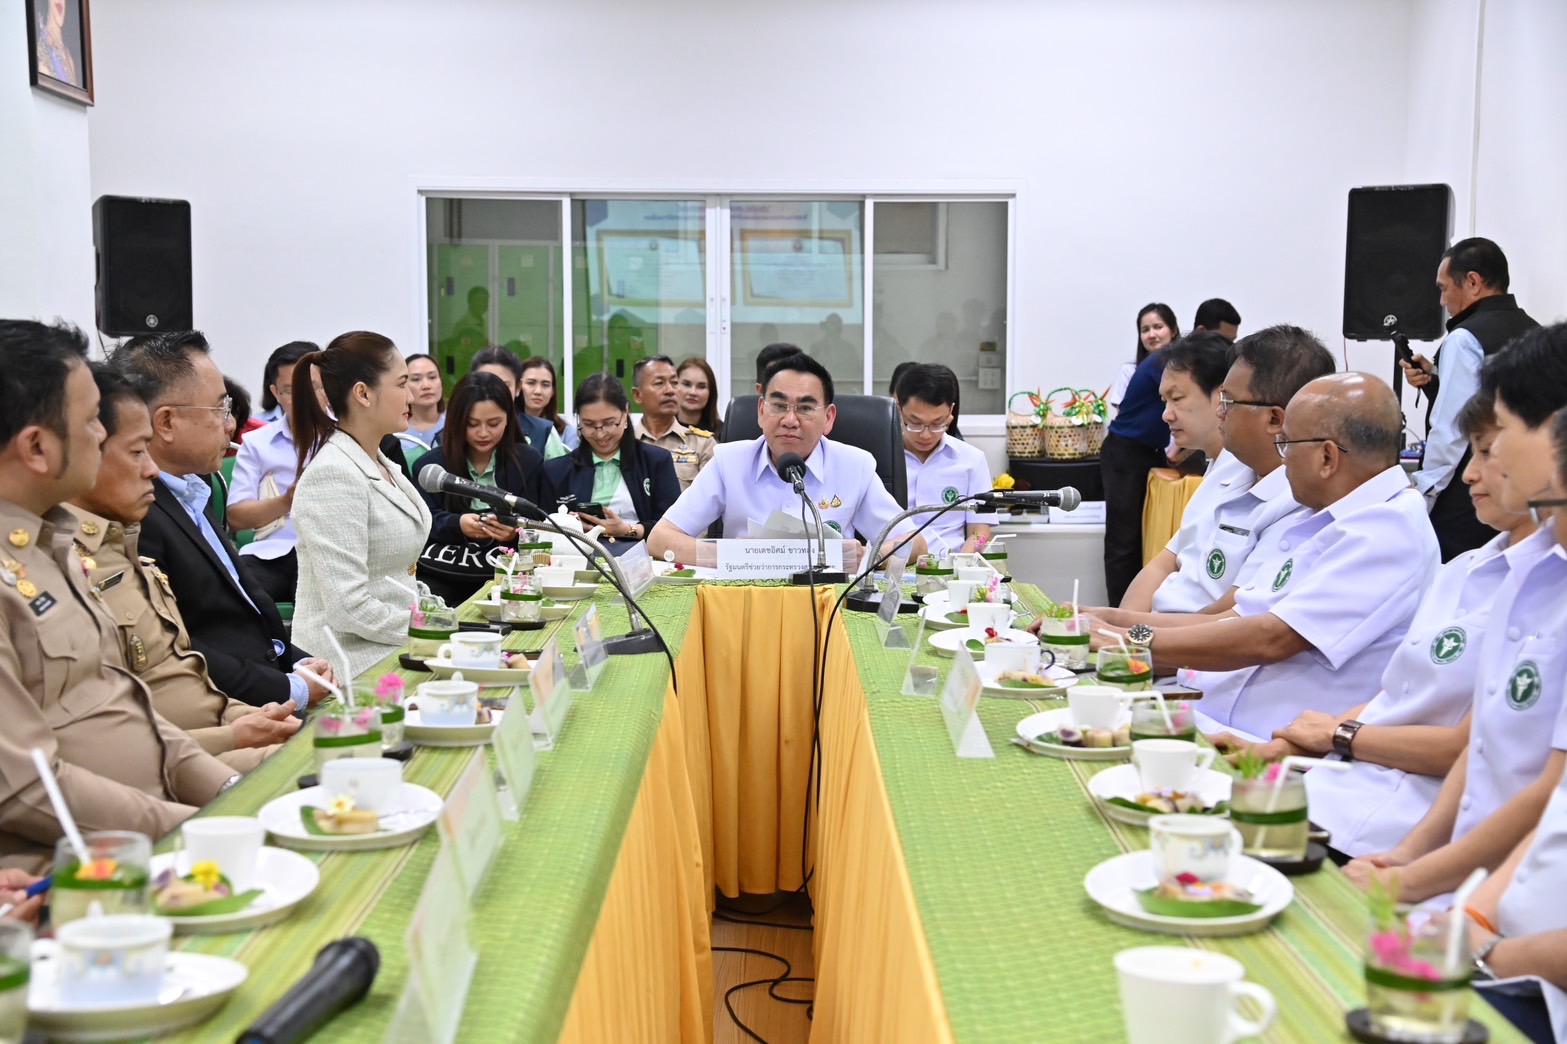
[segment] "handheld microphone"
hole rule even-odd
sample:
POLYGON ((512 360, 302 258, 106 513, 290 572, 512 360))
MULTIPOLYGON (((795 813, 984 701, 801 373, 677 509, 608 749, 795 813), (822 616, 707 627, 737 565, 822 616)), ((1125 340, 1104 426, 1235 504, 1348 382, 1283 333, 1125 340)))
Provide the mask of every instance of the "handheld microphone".
POLYGON ((379 954, 375 945, 366 938, 355 936, 331 942, 320 950, 312 968, 248 1028, 236 1038, 236 1044, 291 1044, 308 1038, 342 1011, 359 1002, 368 993, 379 968, 379 954))
POLYGON ((787 453, 780 456, 776 464, 777 471, 783 479, 792 485, 797 493, 804 494, 804 484, 806 471, 804 459, 797 453, 787 453))
POLYGON ((975 502, 988 506, 994 506, 1014 504, 1025 505, 1054 506, 1067 511, 1075 510, 1081 503, 1081 495, 1076 488, 1068 486, 1058 490, 1028 491, 1011 490, 1005 491, 994 490, 976 495, 975 502))
POLYGON ((437 464, 432 463, 421 467, 418 478, 418 485, 428 493, 448 493, 479 500, 496 507, 506 508, 515 513, 523 513, 525 509, 532 506, 525 500, 495 487, 486 486, 455 476, 437 464))

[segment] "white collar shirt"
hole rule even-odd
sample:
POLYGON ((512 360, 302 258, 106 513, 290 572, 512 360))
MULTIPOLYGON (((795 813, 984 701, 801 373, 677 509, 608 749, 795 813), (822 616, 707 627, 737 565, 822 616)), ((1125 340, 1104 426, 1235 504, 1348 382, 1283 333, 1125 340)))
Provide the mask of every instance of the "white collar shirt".
POLYGON ((1552 749, 1567 749, 1567 716, 1563 715, 1564 676, 1567 670, 1567 553, 1556 543, 1552 527, 1546 526, 1528 539, 1551 543, 1530 569, 1511 574, 1498 592, 1480 651, 1479 672, 1473 700, 1465 787, 1454 824, 1453 839, 1462 837, 1540 775, 1552 749))
MULTIPOLYGON (((1482 644, 1497 594, 1511 572, 1527 571, 1549 548, 1527 538, 1510 547, 1505 533, 1484 546, 1462 554, 1442 567, 1422 600, 1404 640, 1399 643, 1381 679, 1382 689, 1358 716, 1363 724, 1381 726, 1457 726, 1472 704, 1482 644)), ((1332 833, 1334 847, 1352 856, 1388 850, 1400 842, 1428 811, 1443 782, 1442 776, 1427 776, 1365 761, 1354 761, 1349 771, 1308 772, 1305 779, 1312 819, 1332 833)))
POLYGON ((1281 662, 1225 672, 1196 672, 1195 685, 1203 692, 1199 725, 1207 731, 1228 730, 1259 738, 1269 736, 1307 708, 1339 713, 1376 695, 1382 674, 1440 564, 1439 549, 1423 503, 1402 468, 1394 464, 1329 506, 1311 514, 1289 514, 1262 532, 1252 557, 1252 579, 1237 590, 1235 610, 1243 618, 1271 612, 1298 633, 1311 647, 1281 662))
MULTIPOLYGON (((288 492, 297 480, 298 468, 295 443, 288 420, 280 419, 248 434, 237 452, 227 498, 227 505, 270 498, 288 492), (272 491, 262 489, 270 477, 272 491)), ((268 560, 276 559, 295 549, 297 542, 297 533, 291 512, 279 520, 282 524, 265 527, 239 552, 268 560)))
POLYGON ((1156 612, 1196 612, 1218 600, 1234 585, 1262 530, 1285 511, 1299 509, 1292 498, 1282 466, 1262 478, 1227 450, 1217 456, 1184 510, 1181 526, 1165 547, 1177 558, 1177 570, 1166 578, 1152 596, 1152 609, 1156 612), (1271 504, 1283 511, 1262 511, 1271 504))
MULTIPOLYGON (((990 490, 993 486, 989 466, 983 452, 976 447, 944 434, 942 440, 924 462, 905 448, 908 495, 908 507, 952 503, 960 497, 990 490)), ((971 523, 993 525, 998 521, 996 513, 977 510, 971 504, 969 510, 955 509, 938 517, 923 531, 931 552, 959 551, 967 539, 966 526, 971 523)))
MULTIPOLYGON (((1526 935, 1567 929, 1567 905, 1561 898, 1567 890, 1567 775, 1563 776, 1543 813, 1532 844, 1500 900, 1497 927, 1504 936, 1526 935)), ((1538 979, 1547 1005, 1556 1040, 1567 1041, 1567 991, 1538 979)))
MULTIPOLYGON (((764 436, 750 441, 717 446, 710 464, 699 472, 692 484, 665 514, 664 519, 688 535, 701 537, 714 522, 721 521, 725 538, 746 538, 750 520, 766 521, 775 510, 798 519, 803 509, 800 497, 773 467, 764 436)), ((825 525, 850 538, 857 531, 870 540, 902 510, 881 482, 872 455, 856 447, 822 438, 806 460, 805 493, 817 504, 825 525)))

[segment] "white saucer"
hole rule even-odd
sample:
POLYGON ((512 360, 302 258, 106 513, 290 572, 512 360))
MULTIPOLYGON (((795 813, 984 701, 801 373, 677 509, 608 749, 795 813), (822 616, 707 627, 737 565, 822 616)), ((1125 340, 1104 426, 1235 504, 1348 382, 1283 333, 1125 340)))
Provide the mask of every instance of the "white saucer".
POLYGON ((494 731, 504 712, 497 709, 490 709, 492 721, 487 724, 477 724, 469 726, 422 725, 418 708, 410 708, 405 713, 405 739, 418 746, 449 748, 480 746, 490 743, 494 731))
POLYGON ((1249 890, 1261 908, 1255 913, 1232 917, 1171 917, 1147 913, 1138 901, 1135 892, 1153 887, 1157 884, 1152 854, 1145 850, 1118 855, 1094 867, 1085 877, 1084 886, 1090 898, 1102 907, 1112 921, 1133 928, 1156 933, 1198 936, 1222 936, 1246 934, 1265 928, 1293 899, 1294 890, 1288 879, 1276 869, 1249 857, 1237 855, 1226 880, 1249 890))
POLYGON ((168 955, 163 989, 157 1001, 148 1003, 65 1007, 60 1000, 58 974, 61 962, 56 958, 40 958, 35 954, 28 991, 28 1027, 55 1041, 104 1041, 153 1036, 204 1020, 222 1008, 234 991, 246 981, 249 972, 244 965, 226 958, 172 950, 168 955))
POLYGON ((575 571, 574 579, 577 585, 590 584, 596 586, 606 580, 597 568, 588 568, 575 571))
POLYGON ((455 665, 449 660, 431 657, 424 660, 425 665, 439 678, 451 678, 460 673, 463 680, 477 683, 482 686, 511 686, 526 685, 531 671, 531 663, 528 669, 514 669, 509 667, 495 668, 477 668, 455 665))
MULTIPOLYGON (((980 629, 964 628, 938 632, 930 635, 928 639, 932 647, 941 654, 947 656, 954 656, 958 648, 969 639, 983 640, 984 632, 980 629)), ((1026 631, 1014 629, 1008 629, 1001 632, 1001 636, 1009 642, 1024 645, 1038 645, 1038 638, 1026 631)), ((983 658, 983 653, 970 652, 977 661, 983 658)))
POLYGON ((703 578, 698 570, 697 575, 685 576, 674 576, 669 573, 673 571, 660 573, 656 571, 657 567, 655 565, 654 583, 668 585, 695 585, 701 583, 703 578))
POLYGON ((307 851, 362 851, 398 847, 415 841, 435 822, 444 804, 442 797, 424 787, 404 782, 397 801, 397 811, 381 814, 383 829, 373 834, 327 835, 312 834, 302 825, 300 809, 306 806, 325 808, 333 798, 320 786, 298 790, 275 799, 261 808, 257 816, 278 843, 287 847, 307 851))
MULTIPOLYGON (((969 626, 966 622, 962 623, 954 622, 946 618, 950 607, 945 601, 934 603, 928 601, 919 611, 919 615, 925 620, 927 629, 936 630, 950 630, 969 626)), ((1014 623, 1017 617, 1014 611, 1013 617, 1014 623)))
POLYGON ((541 589, 547 597, 558 600, 577 601, 591 596, 598 590, 598 583, 578 583, 571 586, 546 586, 541 589))
POLYGON ((1065 667, 1051 666, 1038 672, 1056 684, 1047 688, 1024 687, 1004 684, 996 681, 1002 669, 999 665, 979 660, 976 664, 976 669, 982 681, 982 690, 985 695, 1022 699, 1063 697, 1065 689, 1078 683, 1078 677, 1065 667))
MULTIPOLYGON (((316 889, 320 880, 319 868, 311 859, 289 850, 268 846, 259 851, 254 885, 264 892, 245 909, 227 914, 192 916, 167 916, 177 934, 219 933, 246 930, 271 924, 284 919, 293 908, 316 889)), ((188 873, 190 869, 188 851, 155 855, 150 862, 150 874, 154 878, 172 866, 178 873, 188 873)))
MULTIPOLYGON (((1130 763, 1103 770, 1089 780, 1088 789, 1106 815, 1115 820, 1134 825, 1146 825, 1148 820, 1157 813, 1151 809, 1141 812, 1108 802, 1115 797, 1133 801, 1143 791, 1137 767, 1130 763)), ((1207 768, 1198 775, 1195 793, 1208 808, 1230 800, 1233 782, 1229 775, 1207 768)))
MULTIPOLYGON (((925 606, 946 606, 949 601, 948 591, 942 590, 919 597, 925 606)), ((1016 600, 1008 585, 1002 584, 998 589, 1005 601, 1017 607, 1016 600)))
MULTIPOLYGON (((1019 722, 1016 728, 1018 735, 1040 753, 1068 760, 1122 760, 1130 757, 1131 746, 1102 748, 1070 747, 1044 741, 1037 738, 1043 734, 1057 731, 1061 725, 1073 723, 1069 707, 1030 715, 1019 722)), ((1129 714, 1123 714, 1122 723, 1130 720, 1129 714)))
MULTIPOLYGON (((490 599, 475 600, 472 604, 488 621, 500 621, 505 603, 495 599, 493 595, 490 599)), ((570 613, 572 606, 564 604, 541 605, 541 619, 548 621, 562 619, 570 613)))

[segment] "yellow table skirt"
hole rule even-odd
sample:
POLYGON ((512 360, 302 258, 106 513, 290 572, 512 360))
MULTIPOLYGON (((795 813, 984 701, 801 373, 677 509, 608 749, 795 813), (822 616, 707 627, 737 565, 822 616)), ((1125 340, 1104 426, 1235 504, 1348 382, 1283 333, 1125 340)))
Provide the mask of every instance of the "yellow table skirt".
POLYGON ((711 959, 709 921, 711 899, 688 772, 681 702, 671 688, 666 694, 662 718, 591 941, 582 966, 560 1040, 588 1044, 642 1041, 711 1042, 713 1032, 711 959))

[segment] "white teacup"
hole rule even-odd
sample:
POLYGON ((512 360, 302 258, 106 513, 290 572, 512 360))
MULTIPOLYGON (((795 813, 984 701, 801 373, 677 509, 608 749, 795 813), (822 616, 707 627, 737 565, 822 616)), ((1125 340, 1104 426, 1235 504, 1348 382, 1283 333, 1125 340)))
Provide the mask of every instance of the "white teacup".
POLYGON ((1002 603, 969 602, 966 608, 970 627, 980 629, 993 628, 999 632, 1009 628, 1013 619, 1013 611, 1010 605, 1002 603))
POLYGON ((574 572, 588 569, 588 559, 583 555, 573 554, 552 553, 550 567, 570 569, 574 572))
POLYGON ((1038 671, 1041 661, 1041 647, 1036 643, 997 642, 985 645, 984 658, 986 663, 996 665, 998 672, 1013 670, 1034 673, 1038 671))
POLYGON ((1122 951, 1114 956, 1129 1044, 1224 1044, 1264 1033, 1277 1015, 1274 997, 1265 987, 1244 981, 1245 970, 1239 962, 1225 955, 1182 947, 1140 947, 1122 951), (1261 1018, 1254 1022, 1241 1017, 1235 1009, 1235 1001, 1242 996, 1251 998, 1262 1010, 1261 1018))
POLYGON ((1228 820, 1214 816, 1177 814, 1153 816, 1149 821, 1150 843, 1156 874, 1161 882, 1189 874, 1206 884, 1226 880, 1233 859, 1242 852, 1243 841, 1239 832, 1228 820))
POLYGON ((970 581, 982 585, 987 584, 995 574, 988 566, 978 565, 956 567, 956 578, 960 581, 970 581))
POLYGON ((1174 739, 1140 739, 1133 742, 1132 761, 1138 768, 1141 785, 1145 791, 1165 789, 1187 792, 1194 789, 1200 773, 1211 767, 1218 753, 1213 747, 1203 748, 1191 741, 1174 739))
POLYGON ((325 763, 320 773, 320 784, 330 799, 345 796, 352 798, 358 808, 378 812, 390 810, 395 804, 401 789, 403 764, 399 761, 387 758, 344 758, 325 763))
MULTIPOLYGON (((574 585, 576 568, 564 566, 552 565, 548 567, 539 567, 534 572, 535 579, 540 587, 570 587, 574 585)), ((574 556, 584 563, 584 569, 587 561, 580 556, 574 556)))
POLYGON ((431 726, 466 727, 476 724, 478 705, 478 684, 467 681, 454 679, 426 682, 418 686, 416 694, 421 725, 431 726))
POLYGON ((954 580, 947 580, 945 584, 948 598, 949 605, 955 609, 962 606, 970 600, 976 585, 974 581, 954 580))
POLYGON ((155 1002, 162 986, 172 928, 171 920, 149 915, 136 914, 81 918, 57 928, 55 942, 35 942, 35 950, 58 947, 60 998, 68 1005, 128 1005, 155 1002))
POLYGON ((1080 684, 1067 689, 1067 699, 1073 723, 1079 728, 1114 729, 1118 725, 1124 709, 1130 701, 1129 695, 1120 690, 1107 686, 1087 685, 1080 684))
POLYGON ((190 866, 206 861, 216 863, 223 875, 228 877, 238 892, 247 890, 255 884, 257 858, 265 840, 266 831, 260 820, 254 817, 215 816, 189 819, 181 827, 184 847, 190 866))
POLYGON ((464 667, 482 669, 498 669, 501 665, 501 653, 502 635, 489 631, 461 631, 452 635, 450 642, 441 645, 436 658, 449 661, 454 667, 464 667))

